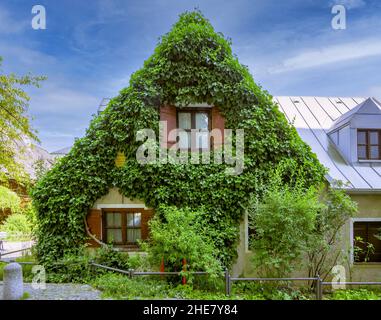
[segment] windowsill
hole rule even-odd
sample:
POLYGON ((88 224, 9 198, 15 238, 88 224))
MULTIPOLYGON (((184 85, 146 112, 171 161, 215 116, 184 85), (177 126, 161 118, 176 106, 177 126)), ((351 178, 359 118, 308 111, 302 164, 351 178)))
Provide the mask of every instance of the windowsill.
POLYGON ((358 160, 359 163, 381 163, 381 160, 358 160))
POLYGON ((381 266, 381 262, 354 262, 353 265, 356 266, 364 267, 375 266, 375 267, 377 266, 381 266))
POLYGON ((142 249, 137 245, 114 245, 114 248, 118 251, 124 252, 133 251, 142 251, 142 249))

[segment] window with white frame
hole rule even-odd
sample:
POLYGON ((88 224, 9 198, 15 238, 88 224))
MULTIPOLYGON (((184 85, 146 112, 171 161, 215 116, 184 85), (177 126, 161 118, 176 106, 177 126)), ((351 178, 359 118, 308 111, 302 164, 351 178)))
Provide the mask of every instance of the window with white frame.
POLYGON ((374 220, 368 219, 357 219, 353 221, 352 231, 353 233, 352 235, 353 241, 352 245, 353 259, 354 262, 381 262, 381 219, 374 220))

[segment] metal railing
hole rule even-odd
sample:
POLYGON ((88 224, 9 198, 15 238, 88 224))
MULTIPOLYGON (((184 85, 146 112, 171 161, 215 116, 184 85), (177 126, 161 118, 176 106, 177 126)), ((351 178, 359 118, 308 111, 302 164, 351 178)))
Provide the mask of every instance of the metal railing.
MULTIPOLYGON (((233 282, 244 281, 257 281, 261 282, 266 281, 316 281, 315 287, 316 291, 316 300, 322 300, 323 290, 322 279, 317 275, 316 277, 294 278, 244 278, 232 277, 227 269, 223 273, 225 280, 225 294, 230 297, 233 282)), ((91 263, 92 266, 97 267, 116 272, 128 275, 131 278, 135 276, 161 276, 178 275, 182 275, 182 272, 155 272, 149 271, 145 272, 132 270, 134 269, 124 270, 110 267, 95 263, 91 263)), ((199 271, 191 271, 187 274, 198 275, 207 275, 207 272, 199 271)))
POLYGON ((11 254, 20 252, 25 251, 31 250, 32 248, 33 247, 29 247, 27 248, 23 248, 18 250, 10 251, 3 253, 0 251, 0 260, 2 257, 3 256, 11 254))
POLYGON ((288 278, 265 278, 253 277, 247 278, 231 277, 228 271, 225 271, 225 292, 227 296, 230 296, 233 282, 245 281, 272 282, 279 282, 284 281, 288 282, 299 281, 314 281, 315 283, 315 291, 316 299, 318 300, 322 300, 323 294, 323 282, 319 275, 315 277, 310 277, 288 278))
MULTIPOLYGON (((320 276, 316 275, 315 277, 275 278, 246 277, 244 278, 232 277, 227 269, 223 273, 225 280, 225 292, 226 296, 231 296, 232 286, 234 282, 242 282, 246 281, 261 282, 280 282, 284 281, 288 282, 309 281, 314 281, 314 287, 316 300, 323 300, 323 290, 324 286, 341 285, 380 285, 381 287, 381 282, 324 282, 320 276)), ((131 279, 135 276, 158 276, 181 275, 183 272, 157 272, 149 271, 145 272, 140 271, 136 271, 132 269, 127 270, 123 270, 102 265, 101 264, 91 263, 91 265, 97 267, 116 272, 128 275, 131 279)), ((188 272, 189 274, 196 275, 206 275, 209 273, 200 271, 195 271, 193 272, 188 272)))
MULTIPOLYGON (((236 277, 232 277, 227 269, 220 275, 223 275, 225 279, 225 292, 226 296, 230 296, 232 291, 232 286, 234 282, 242 282, 246 281, 257 282, 286 282, 309 281, 313 281, 314 283, 315 294, 316 300, 323 300, 323 290, 324 286, 343 285, 357 285, 361 286, 363 285, 370 286, 377 285, 381 286, 381 282, 324 282, 319 275, 312 277, 298 277, 294 278, 290 277, 286 278, 271 278, 249 277, 242 278, 236 277)), ((124 270, 103 265, 98 263, 90 262, 91 266, 119 273, 124 274, 132 278, 136 276, 166 276, 175 275, 184 276, 184 271, 179 271, 158 272, 154 271, 135 271, 134 269, 124 270)), ((37 264, 34 262, 21 262, 10 259, 8 260, 0 260, 0 261, 5 263, 16 262, 20 264, 37 264)), ((208 275, 208 272, 202 271, 187 271, 186 274, 197 275, 208 275)), ((21 250, 26 250, 31 248, 23 249, 21 250)))
MULTIPOLYGON (((135 271, 134 269, 124 270, 106 266, 92 262, 90 265, 112 271, 128 275, 129 277, 140 276, 163 276, 176 275, 180 275, 184 274, 184 271, 163 272, 159 271, 160 272, 152 271, 135 271)), ((196 275, 208 275, 208 272, 200 271, 188 271, 185 273, 189 274, 196 275)))

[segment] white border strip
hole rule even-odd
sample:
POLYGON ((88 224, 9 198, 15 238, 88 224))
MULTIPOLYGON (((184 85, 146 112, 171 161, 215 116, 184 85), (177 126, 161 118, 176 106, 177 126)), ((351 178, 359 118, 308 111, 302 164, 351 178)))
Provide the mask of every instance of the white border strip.
POLYGON ((96 209, 111 209, 132 208, 130 209, 137 208, 144 208, 145 210, 150 209, 143 204, 97 204, 96 207, 96 209))

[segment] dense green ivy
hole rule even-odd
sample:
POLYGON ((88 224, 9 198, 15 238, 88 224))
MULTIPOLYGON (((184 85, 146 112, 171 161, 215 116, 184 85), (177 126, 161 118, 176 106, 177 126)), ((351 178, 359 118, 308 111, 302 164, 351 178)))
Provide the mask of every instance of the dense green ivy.
POLYGON ((247 68, 240 64, 232 52, 229 41, 221 33, 216 33, 208 20, 198 11, 183 13, 170 32, 162 37, 153 54, 145 63, 143 67, 132 75, 129 86, 120 91, 119 95, 111 100, 106 110, 93 119, 84 137, 76 141, 70 153, 61 160, 38 182, 32 193, 38 213, 38 252, 41 262, 47 265, 63 255, 65 251, 74 251, 86 240, 83 217, 96 200, 107 193, 110 187, 115 186, 127 197, 144 200, 147 206, 156 208, 161 204, 192 208, 204 211, 204 219, 224 264, 231 265, 236 256, 239 222, 252 193, 260 193, 266 180, 267 173, 272 170, 276 164, 285 159, 294 159, 290 170, 303 171, 308 184, 319 184, 323 179, 325 170, 308 147, 274 104, 270 95, 255 83, 247 68), (245 130, 245 170, 238 176, 224 174, 226 165, 208 164, 177 164, 139 165, 136 160, 136 151, 141 143, 135 140, 138 129, 150 128, 158 132, 159 108, 164 103, 182 105, 202 102, 218 106, 226 120, 225 128, 245 130), (126 157, 126 164, 121 169, 115 166, 115 158, 118 151, 123 151, 126 157))

